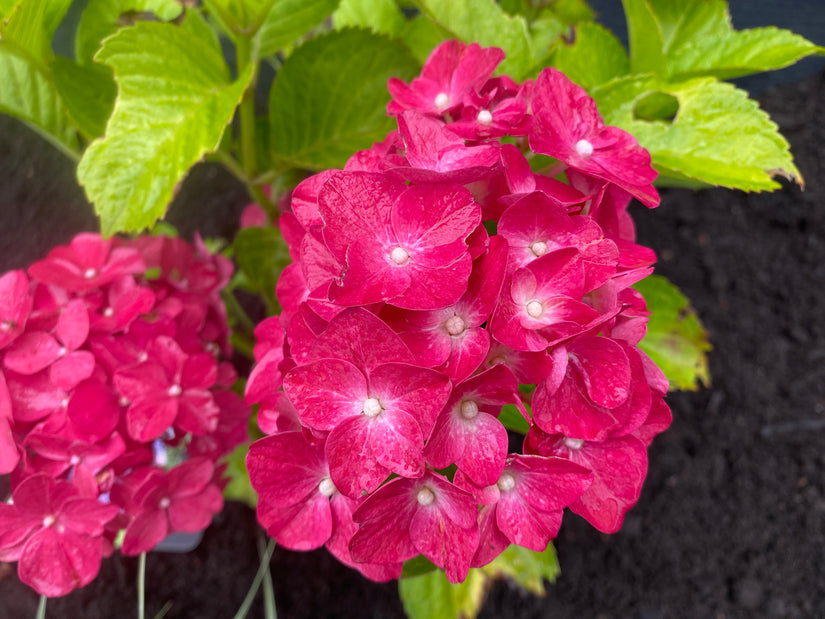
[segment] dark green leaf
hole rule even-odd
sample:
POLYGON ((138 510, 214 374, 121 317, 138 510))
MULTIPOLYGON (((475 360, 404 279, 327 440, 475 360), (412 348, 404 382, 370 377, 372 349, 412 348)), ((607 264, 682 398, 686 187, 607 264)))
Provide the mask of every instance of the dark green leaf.
POLYGON ((56 56, 54 63, 54 79, 58 92, 74 123, 87 139, 92 139, 104 133, 106 123, 114 105, 117 89, 110 69, 98 64, 80 65, 62 56, 56 56))
POLYGON ((601 26, 593 23, 584 23, 574 27, 574 39, 571 44, 563 40, 558 43, 553 56, 552 64, 576 83, 589 90, 595 86, 627 74, 630 68, 628 56, 622 45, 614 35, 601 26))
POLYGON ((256 57, 268 56, 291 44, 308 33, 330 15, 337 8, 339 0, 276 0, 255 37, 256 57))
POLYGON ((262 294, 267 300, 271 307, 278 307, 275 298, 275 288, 278 278, 285 267, 291 263, 288 248, 279 230, 271 227, 261 228, 254 227, 241 230, 236 236, 234 244, 234 251, 239 270, 245 275, 247 285, 251 291, 262 294))

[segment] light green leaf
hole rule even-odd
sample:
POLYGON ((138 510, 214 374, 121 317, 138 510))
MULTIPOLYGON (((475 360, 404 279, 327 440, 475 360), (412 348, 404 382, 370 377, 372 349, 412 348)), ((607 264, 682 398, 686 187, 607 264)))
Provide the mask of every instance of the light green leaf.
POLYGON ((665 58, 663 50, 663 33, 648 0, 622 0, 626 17, 627 23, 630 52, 630 68, 632 73, 648 73, 663 74, 665 69, 665 58))
POLYGON ((254 43, 256 51, 256 57, 262 57, 270 55, 291 44, 317 26, 333 12, 338 5, 339 0, 276 0, 255 37, 254 43))
POLYGON ((104 133, 107 120, 112 110, 117 92, 111 69, 97 64, 80 65, 62 56, 56 56, 54 62, 54 74, 55 84, 62 100, 71 118, 80 131, 89 139, 97 138, 104 133))
POLYGON ((649 72, 680 79, 697 76, 713 76, 726 79, 785 67, 806 56, 824 53, 824 49, 789 31, 771 27, 739 31, 733 30, 726 0, 623 0, 627 14, 631 45, 631 67, 635 73, 649 72))
POLYGON ((216 149, 251 77, 251 63, 237 81, 232 82, 220 48, 212 39, 201 38, 188 29, 164 23, 143 22, 107 38, 96 59, 114 70, 119 92, 105 136, 91 143, 79 165, 78 176, 101 219, 102 233, 107 236, 119 231, 136 231, 152 225, 155 220, 163 216, 178 186, 190 168, 208 153, 216 149))
POLYGON ((0 19, 3 19, 8 16, 19 2, 21 0, 0 0, 0 19))
POLYGON ((459 584, 450 584, 443 570, 437 569, 423 575, 399 580, 399 592, 405 613, 409 619, 472 619, 477 616, 482 604, 488 578, 481 570, 471 569, 465 581, 459 584))
POLYGON ((662 370, 670 382, 671 389, 696 390, 701 385, 710 386, 710 378, 706 353, 712 349, 705 331, 685 296, 671 283, 664 277, 653 275, 633 285, 646 299, 648 309, 651 313, 646 335, 638 345, 662 370))
POLYGON ((260 26, 276 0, 203 0, 204 6, 223 31, 234 40, 238 36, 248 36, 254 34, 260 26))
POLYGON ((251 484, 245 461, 249 448, 249 443, 243 443, 235 448, 232 453, 227 455, 222 459, 227 465, 223 476, 229 480, 223 491, 224 499, 242 502, 253 509, 257 506, 258 496, 251 484))
POLYGON ((277 307, 275 288, 278 279, 283 269, 291 263, 288 247, 280 231, 276 228, 268 228, 251 227, 239 231, 234 242, 234 254, 240 271, 245 275, 247 287, 253 292, 262 294, 272 308, 277 307))
POLYGON ((428 559, 423 555, 419 555, 404 562, 402 572, 401 578, 405 578, 416 577, 430 572, 434 570, 439 569, 428 559))
POLYGON ((135 16, 141 13, 152 13, 159 19, 163 21, 169 21, 180 16, 183 9, 182 4, 176 0, 90 0, 82 14, 78 26, 75 42, 75 54, 77 62, 83 64, 91 63, 95 54, 104 38, 115 33, 119 27, 128 25, 135 16))
POLYGON ((419 0, 417 4, 425 16, 439 25, 456 37, 466 42, 476 42, 484 47, 493 46, 502 48, 506 53, 506 57, 499 67, 497 72, 509 75, 512 79, 520 80, 526 77, 536 65, 537 61, 528 32, 526 21, 523 17, 507 15, 494 0, 452 0, 448 3, 441 0, 419 0))
POLYGON ((419 14, 407 22, 401 34, 401 38, 418 62, 423 65, 438 44, 451 38, 456 38, 454 34, 432 21, 419 14))
POLYGON ((535 21, 551 17, 555 18, 564 25, 571 25, 587 21, 592 21, 595 17, 593 12, 584 0, 554 0, 550 2, 537 2, 530 0, 501 0, 500 4, 503 10, 512 15, 521 15, 525 17, 531 27, 535 21))
POLYGON ((306 42, 289 57, 275 78, 270 95, 270 146, 275 160, 280 160, 294 167, 317 169, 341 167, 353 153, 383 139, 394 126, 394 121, 384 115, 388 98, 386 84, 389 77, 394 76, 409 80, 417 71, 418 65, 402 44, 366 30, 351 29, 329 33, 306 42))
POLYGON ((713 78, 697 78, 673 84, 664 83, 652 77, 629 76, 595 88, 591 91, 607 124, 616 125, 632 133, 651 153, 654 165, 663 175, 751 191, 771 190, 780 186, 772 177, 780 175, 803 184, 801 176, 793 162, 787 141, 780 135, 775 124, 745 92, 713 78), (642 120, 636 106, 654 93, 670 94, 678 100, 678 110, 672 122, 642 120))
POLYGON ((564 73, 573 81, 588 90, 595 86, 628 73, 630 69, 628 56, 621 43, 610 31, 595 23, 584 23, 575 27, 575 35, 573 44, 568 44, 563 40, 558 43, 553 56, 553 65, 564 73))
POLYGON ((8 19, 3 22, 0 28, 0 39, 5 44, 13 44, 24 51, 34 60, 47 64, 51 61, 53 55, 51 47, 51 41, 58 24, 65 14, 71 0, 25 0, 17 3, 9 13, 8 19))
POLYGON ((503 406, 498 418, 499 420, 507 429, 526 435, 529 430, 529 423, 524 417, 515 405, 508 404, 503 406))
POLYGON ((506 550, 489 564, 481 569, 490 576, 495 578, 504 577, 510 579, 523 588, 538 596, 546 595, 544 581, 554 582, 560 573, 558 562, 553 544, 551 542, 544 552, 535 552, 514 544, 509 546, 506 550))
POLYGON ((399 36, 406 26, 406 20, 394 0, 341 0, 337 10, 333 14, 333 23, 336 29, 341 29, 347 27, 354 27, 369 28, 375 32, 393 37, 399 36))
POLYGON ((43 65, 9 42, 0 40, 0 91, 0 112, 14 116, 23 121, 45 138, 73 159, 77 159, 79 155, 76 132, 69 121, 68 115, 59 97, 50 75, 43 65))

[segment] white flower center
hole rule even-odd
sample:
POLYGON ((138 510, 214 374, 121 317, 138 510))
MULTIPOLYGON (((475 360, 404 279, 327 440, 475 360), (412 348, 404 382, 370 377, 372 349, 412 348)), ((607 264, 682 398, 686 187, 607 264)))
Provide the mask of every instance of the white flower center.
POLYGON ((565 446, 572 450, 577 450, 581 448, 584 443, 584 439, 579 439, 566 437, 563 441, 565 446))
POLYGON ((69 462, 71 466, 75 466, 79 464, 80 460, 79 456, 75 455, 72 455, 69 462))
POLYGON ((477 116, 477 123, 484 125, 490 125, 493 119, 491 112, 487 110, 480 110, 477 116))
POLYGON ((437 95, 434 102, 435 107, 439 110, 443 110, 448 106, 449 102, 449 98, 448 94, 442 92, 437 95))
POLYGON ((445 323, 445 327, 448 333, 452 336, 457 336, 461 334, 465 331, 467 326, 465 321, 458 315, 454 315, 448 319, 445 323))
POLYGON ((59 357, 62 357, 66 355, 68 351, 67 350, 65 347, 62 347, 58 349, 57 353, 59 357))
POLYGON ((435 500, 435 495, 432 490, 426 487, 422 487, 418 492, 416 497, 418 502, 421 506, 427 506, 432 504, 435 500))
POLYGON ((96 277, 98 273, 96 269, 92 268, 88 268, 83 274, 84 278, 89 279, 96 277))
POLYGON ((12 330, 14 327, 14 323, 11 321, 7 320, 7 321, 0 322, 0 331, 4 332, 8 332, 12 330))
POLYGON ((164 497, 159 501, 159 505, 160 509, 167 509, 170 505, 171 501, 168 497, 164 497))
POLYGON ((469 420, 474 418, 478 415, 479 411, 478 405, 475 401, 471 400, 466 400, 461 402, 460 409, 460 413, 462 417, 469 420))
POLYGON ((47 528, 52 526, 55 523, 56 519, 54 515, 47 515, 43 520, 43 527, 47 528))
POLYGON ((575 144, 575 150, 578 155, 583 158, 589 158, 593 153, 594 149, 592 144, 588 140, 582 139, 575 144))
POLYGON ((390 258, 396 265, 401 266, 407 263, 409 260, 410 254, 403 248, 397 245, 390 253, 390 258))
POLYGON ((180 395, 181 395, 182 391, 181 387, 176 384, 169 387, 168 392, 167 392, 170 397, 176 397, 180 395))
POLYGON ((537 300, 531 300, 526 306, 526 311, 529 316, 533 318, 538 318, 542 315, 543 311, 543 307, 541 302, 537 300))
POLYGON ((366 416, 370 418, 376 417, 381 413, 383 409, 379 400, 371 397, 365 400, 363 407, 363 411, 366 416))
POLYGON ((129 399, 124 396, 120 396, 119 401, 119 405, 125 407, 130 405, 131 403, 129 399))
POLYGON ((107 307, 103 312, 103 316, 108 318, 113 316, 114 314, 114 309, 111 307, 107 307))
POLYGON ((60 405, 63 409, 67 408, 69 401, 69 397, 67 397, 62 400, 61 401, 60 405))
POLYGON ((535 241, 530 247, 531 252, 537 257, 543 256, 547 251, 547 244, 543 241, 535 241))
POLYGON ((513 476, 509 473, 504 473, 502 475, 497 483, 499 489, 504 492, 512 490, 515 486, 515 480, 513 476))
POLYGON ((137 359, 138 363, 142 363, 148 360, 148 354, 144 350, 138 354, 138 355, 137 359))
POLYGON ((318 490, 323 496, 330 497, 337 491, 332 481, 329 477, 326 477, 319 483, 318 490))

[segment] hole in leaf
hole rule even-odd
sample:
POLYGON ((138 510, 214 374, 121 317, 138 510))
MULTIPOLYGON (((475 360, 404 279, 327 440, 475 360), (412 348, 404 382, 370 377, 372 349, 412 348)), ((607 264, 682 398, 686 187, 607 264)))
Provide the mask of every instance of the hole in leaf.
POLYGON ((662 121, 670 123, 674 120, 679 110, 679 103, 677 98, 670 94, 659 91, 648 93, 636 102, 633 111, 634 119, 638 120, 653 121, 662 121))

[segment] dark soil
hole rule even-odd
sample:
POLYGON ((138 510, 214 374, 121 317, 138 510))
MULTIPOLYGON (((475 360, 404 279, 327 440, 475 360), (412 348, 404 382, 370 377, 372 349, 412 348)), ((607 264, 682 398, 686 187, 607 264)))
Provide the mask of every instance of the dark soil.
MULTIPOLYGON (((765 94, 761 101, 789 139, 807 184, 805 192, 787 184, 777 193, 754 195, 722 190, 664 192, 662 207, 654 211, 635 209, 641 242, 654 248, 660 257, 659 271, 685 291, 705 323, 715 349, 711 356, 712 387, 696 393, 673 393, 668 400, 674 414, 673 427, 654 442, 650 454, 650 472, 640 502, 628 516, 622 531, 612 536, 601 535, 575 515, 568 514, 556 543, 563 573, 544 599, 532 597, 503 582, 492 587, 482 618, 611 617, 647 619, 677 617, 825 617, 825 233, 825 80, 819 76, 765 94)), ((0 191, 0 270, 23 266, 94 221, 72 177, 70 161, 11 120, 0 118, 0 163, 4 170, 0 191)), ((171 602, 168 617, 231 617, 240 605, 258 566, 258 530, 251 510, 233 503, 215 521, 196 550, 184 555, 152 553, 147 560, 147 616, 171 602)), ((340 565, 324 551, 302 554, 276 550, 272 565, 279 617, 402 617, 395 584, 375 585, 340 565)), ((104 561, 99 578, 86 588, 49 603, 48 617, 120 617, 136 615, 136 560, 116 557, 104 561)), ((210 166, 200 166, 186 183, 171 219, 182 221, 184 207, 200 216, 199 226, 209 234, 229 234, 244 200, 242 191, 210 166), (220 218, 212 207, 227 208, 220 218)), ((0 566, 0 617, 34 617, 38 597, 18 582, 13 566, 0 566)), ((260 601, 249 616, 262 616, 260 601)))

